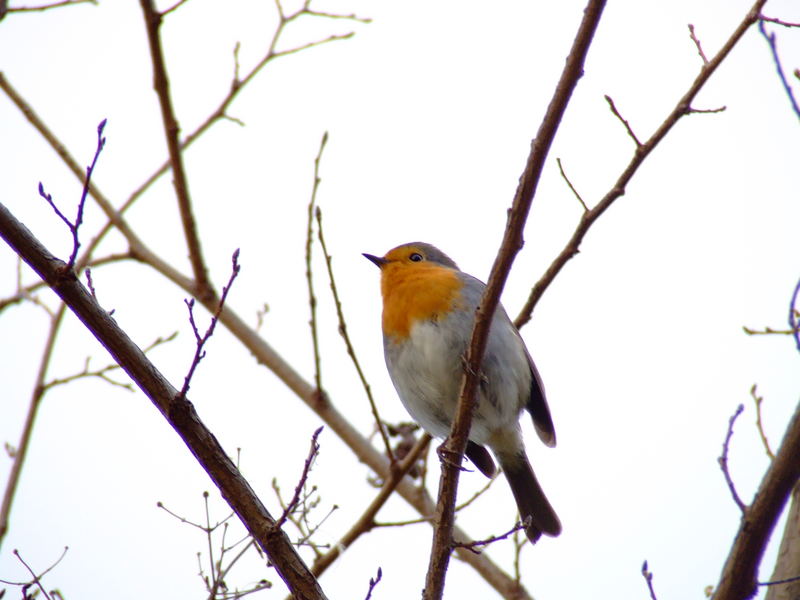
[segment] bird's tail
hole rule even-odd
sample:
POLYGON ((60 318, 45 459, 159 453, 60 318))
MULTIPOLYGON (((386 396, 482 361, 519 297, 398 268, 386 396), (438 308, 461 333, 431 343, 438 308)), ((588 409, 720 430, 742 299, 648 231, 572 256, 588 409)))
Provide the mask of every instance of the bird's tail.
POLYGON ((555 537, 561 533, 561 524, 554 510, 550 504, 536 478, 526 455, 523 450, 512 454, 498 455, 498 459, 510 486, 518 507, 522 522, 527 524, 525 530, 527 536, 532 543, 536 542, 542 533, 555 537))

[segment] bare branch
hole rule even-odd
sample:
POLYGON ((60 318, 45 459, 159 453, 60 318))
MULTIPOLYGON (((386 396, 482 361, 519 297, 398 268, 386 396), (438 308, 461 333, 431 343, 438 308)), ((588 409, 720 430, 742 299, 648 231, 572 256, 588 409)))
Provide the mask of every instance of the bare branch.
POLYGON ((757 394, 757 387, 755 383, 751 388, 750 392, 755 404, 756 412, 756 426, 768 457, 773 461, 775 457, 771 449, 763 427, 761 406, 762 408, 763 398, 757 394))
POLYGON ((309 323, 311 332, 314 362, 315 381, 318 392, 322 393, 320 357, 316 314, 317 300, 314 290, 312 271, 312 254, 314 211, 318 189, 320 184, 319 169, 322 153, 327 142, 327 131, 322 136, 317 156, 314 161, 314 179, 310 201, 308 206, 306 243, 305 248, 306 275, 310 312, 310 318, 309 323))
POLYGON ((216 310, 212 316, 209 326, 203 336, 200 335, 194 319, 193 306, 194 308, 194 299, 184 300, 189 310, 189 318, 196 341, 196 350, 189 371, 185 377, 183 386, 180 392, 180 397, 185 398, 190 386, 191 380, 196 369, 200 362, 205 356, 204 346, 213 334, 217 322, 224 307, 229 292, 233 283, 240 271, 240 266, 238 263, 239 249, 236 249, 232 256, 232 271, 227 285, 223 287, 222 293, 218 302, 216 310))
POLYGON ((324 427, 319 427, 313 434, 311 440, 311 446, 298 482, 295 488, 293 497, 284 510, 282 514, 274 524, 274 528, 281 528, 285 522, 288 516, 298 505, 300 501, 302 491, 306 484, 309 472, 314 461, 319 452, 318 438, 324 427))
POLYGON ((736 420, 743 411, 744 407, 741 403, 730 419, 725 439, 723 443, 723 448, 721 456, 717 459, 734 501, 744 515, 747 511, 747 508, 740 498, 737 492, 728 468, 728 457, 729 445, 733 432, 733 427, 736 420))
POLYGON ((367 595, 364 600, 370 600, 372 593, 374 589, 381 580, 382 578, 382 571, 380 567, 378 567, 377 574, 375 578, 370 578, 369 583, 369 587, 367 595))
POLYGON ((65 269, 71 270, 75 267, 75 262, 80 245, 78 231, 83 220, 83 214, 92 174, 98 158, 105 144, 106 140, 102 135, 105 126, 107 121, 104 118, 98 126, 97 130, 98 140, 94 157, 92 162, 87 168, 82 195, 78 205, 77 214, 74 223, 69 220, 58 208, 54 202, 51 195, 45 192, 43 185, 40 181, 38 188, 39 195, 46 200, 60 219, 68 226, 73 238, 73 249, 65 269))
POLYGON ((634 142, 638 151, 643 145, 638 138, 632 129, 628 121, 624 119, 616 107, 614 101, 609 95, 604 95, 605 98, 612 112, 624 126, 628 134, 634 142))
POLYGON ((379 414, 376 404, 372 395, 371 388, 357 358, 349 336, 341 302, 338 293, 332 268, 332 258, 328 252, 323 233, 321 211, 317 206, 316 213, 316 218, 318 225, 318 236, 326 264, 329 277, 330 286, 333 296, 339 323, 339 332, 345 343, 348 355, 351 359, 367 396, 368 401, 375 420, 377 429, 384 443, 387 455, 393 468, 395 464, 395 456, 387 435, 384 424, 379 414))
POLYGON ((650 596, 651 600, 657 600, 653 585, 653 574, 648 567, 648 563, 645 559, 642 566, 641 572, 646 582, 650 596))
POLYGON ((180 129, 172 105, 166 68, 160 38, 160 27, 163 17, 157 10, 152 0, 140 0, 145 22, 153 67, 154 86, 160 105, 165 135, 169 153, 174 185, 196 287, 195 296, 212 298, 215 293, 208 277, 207 268, 205 264, 191 202, 188 183, 185 173, 179 136, 180 129))
POLYGON ((615 201, 625 193, 626 186, 647 157, 681 118, 692 112, 691 103, 708 80, 746 32, 758 19, 760 11, 767 0, 757 0, 722 47, 707 64, 703 66, 688 90, 684 93, 668 116, 644 144, 637 148, 628 164, 612 187, 600 201, 582 215, 571 237, 540 279, 533 287, 525 304, 515 320, 515 324, 519 329, 530 320, 532 312, 540 298, 569 260, 578 253, 583 238, 596 221, 615 201))
POLYGON ((751 504, 743 516, 734 542, 722 571, 719 583, 714 594, 714 600, 732 600, 750 596, 755 593, 758 569, 769 538, 792 491, 800 479, 800 462, 797 458, 800 454, 800 403, 793 414, 781 443, 762 480, 751 504))
POLYGON ((12 7, 7 9, 8 13, 17 12, 40 12, 51 9, 74 5, 87 3, 95 5, 98 5, 97 0, 62 0, 52 3, 38 6, 22 7, 12 7))
POLYGON ((784 27, 791 28, 800 28, 800 23, 790 22, 781 19, 769 17, 760 14, 759 19, 762 21, 773 23, 784 27))
POLYGON ((10 514, 14 499, 29 446, 40 405, 45 393, 45 380, 55 346, 56 337, 64 316, 66 307, 65 303, 60 303, 58 310, 52 315, 48 334, 43 351, 31 399, 19 442, 14 452, 13 463, 10 470, 0 509, 0 545, 9 528, 10 514))
POLYGON ((546 158, 565 110, 579 79, 583 73, 583 64, 605 5, 605 0, 590 0, 586 6, 578 31, 549 105, 539 128, 531 144, 531 150, 510 210, 503 239, 477 310, 471 338, 465 359, 465 373, 460 386, 458 408, 449 436, 444 445, 448 460, 442 462, 433 541, 423 596, 424 600, 438 600, 442 598, 452 547, 454 524, 454 511, 460 466, 466 446, 479 383, 478 375, 486 346, 491 321, 499 302, 499 298, 516 254, 523 245, 522 234, 546 158))
POLYGON ((695 33, 695 29, 693 24, 688 24, 688 28, 690 33, 690 37, 695 45, 699 55, 701 58, 704 65, 707 65, 709 61, 703 50, 701 43, 697 37, 695 33))
POLYGON ((170 7, 164 10, 160 14, 162 18, 163 18, 172 13, 178 9, 185 4, 189 0, 179 0, 170 7))
POLYGON ((321 588, 283 532, 272 527, 274 520, 229 458, 213 434, 203 425, 192 404, 175 389, 109 315, 96 302, 76 278, 65 273, 63 262, 56 258, 0 203, 0 235, 48 284, 64 301, 150 399, 180 436, 220 490, 224 497, 265 552, 288 587, 298 598, 322 600, 326 597, 321 588))
POLYGON ((798 351, 800 351, 800 321, 797 316, 800 316, 800 312, 798 309, 798 297, 800 297, 800 279, 799 279, 794 289, 790 303, 788 318, 789 326, 795 340, 798 351))
POLYGON ((431 438, 427 433, 423 435, 408 455, 399 462, 397 468, 391 471, 388 478, 378 494, 361 516, 341 539, 338 543, 334 545, 328 553, 316 559, 311 568, 312 573, 318 577, 348 548, 362 535, 376 526, 375 519, 376 514, 380 510, 409 470, 413 467, 419 457, 428 447, 431 438))
POLYGON ((768 33, 764 25, 764 19, 760 19, 758 23, 759 32, 769 45, 775 67, 779 78, 795 115, 800 119, 800 107, 795 97, 794 92, 785 75, 781 62, 777 47, 776 37, 775 33, 768 33))
POLYGON ((562 165, 561 159, 557 157, 556 161, 558 165, 560 173, 570 189, 576 197, 585 211, 589 210, 586 204, 581 196, 570 181, 565 172, 562 165))
POLYGON ((47 600, 52 600, 50 594, 46 591, 41 582, 42 578, 60 563, 68 551, 67 545, 60 556, 53 564, 40 574, 38 576, 22 557, 18 550, 14 548, 13 553, 30 574, 32 578, 31 581, 23 583, 0 580, 0 582, 8 584, 22 587, 23 594, 23 598, 33 598, 34 595, 28 595, 26 590, 35 585, 47 600))
POLYGON ((476 553, 480 553, 482 548, 498 541, 507 539, 515 533, 525 529, 525 523, 520 522, 506 532, 502 534, 491 536, 486 539, 468 542, 461 542, 453 541, 453 547, 461 547, 476 553))

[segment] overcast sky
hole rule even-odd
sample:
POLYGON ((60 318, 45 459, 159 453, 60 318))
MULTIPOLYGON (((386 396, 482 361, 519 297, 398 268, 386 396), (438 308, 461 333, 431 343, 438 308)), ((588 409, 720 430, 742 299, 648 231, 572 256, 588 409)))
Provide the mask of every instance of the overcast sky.
MULTIPOLYGON (((647 597, 640 564, 648 559, 660 599, 698 597, 716 581, 740 519, 717 463, 730 414, 744 404, 731 446, 730 469, 742 498, 749 502, 768 463, 756 429, 750 387, 759 385, 766 434, 776 448, 800 391, 797 353, 789 336, 746 336, 742 326, 785 328, 791 294, 800 273, 797 244, 799 129, 763 38, 752 28, 701 93, 693 106, 726 111, 685 117, 648 159, 618 202, 600 219, 544 297, 522 333, 543 377, 558 434, 558 448, 543 448, 526 419, 522 421, 530 458, 564 526, 563 534, 522 552, 523 583, 535 598, 647 597)), ((317 197, 351 335, 385 420, 407 419, 383 365, 378 271, 360 253, 380 254, 405 241, 433 242, 481 280, 488 277, 520 173, 581 17, 583 2, 374 2, 338 0, 313 4, 318 10, 370 17, 371 23, 305 18, 289 26, 279 49, 353 31, 354 36, 272 62, 236 99, 226 120, 217 124, 184 155, 203 247, 215 285, 227 282, 231 252, 240 247, 242 270, 228 301, 252 325, 266 302, 262 335, 310 382, 313 376, 304 258, 306 214, 320 138, 329 131, 317 197)), ((226 516, 226 506, 187 450, 146 398, 97 380, 85 380, 50 391, 42 404, 0 559, 0 579, 26 579, 13 548, 40 571, 71 547, 46 582, 69 598, 204 598, 195 553, 207 551, 205 537, 156 508, 157 500, 188 519, 204 520, 202 492, 209 489, 214 515, 226 516)), ((558 172, 557 156, 588 205, 606 194, 632 155, 634 145, 602 96, 609 94, 641 140, 650 136, 691 84, 702 63, 686 27, 692 23, 707 55, 715 54, 751 6, 740 0, 654 2, 623 0, 608 3, 584 72, 552 149, 502 302, 516 316, 530 289, 569 238, 582 209, 558 172)), ((84 5, 40 13, 9 13, 0 25, 0 69, 83 165, 92 159, 98 122, 107 117, 106 143, 93 180, 118 205, 165 160, 166 150, 139 3, 101 0, 98 6, 84 5)), ((241 469, 271 511, 280 512, 270 481, 291 494, 319 419, 220 328, 193 382, 189 398, 230 455, 241 447, 241 469)), ((242 74, 264 55, 276 21, 271 2, 192 0, 166 19, 163 35, 174 102, 183 132, 191 132, 213 111, 229 89, 237 41, 242 74)), ((6 96, 0 98, 0 173, 4 204, 58 256, 69 256, 70 234, 36 192, 40 180, 64 210, 73 211, 82 187, 6 96)), ((178 339, 152 352, 152 360, 179 388, 195 350, 181 291, 141 264, 124 263, 96 269, 92 276, 101 302, 141 347, 178 330, 178 339)), ((379 529, 356 543, 320 581, 330 598, 362 598, 379 565, 384 572, 373 598, 414 598, 423 586, 430 540, 430 526, 379 529)), ((0 313, 0 440, 17 445, 47 332, 47 314, 29 303, 0 313)), ((319 542, 335 543, 376 494, 365 482, 370 472, 326 429, 311 480, 321 495, 318 517, 339 506, 318 532, 319 542)), ((323 354, 322 380, 333 401, 366 435, 373 424, 368 404, 340 341, 319 249, 314 260, 323 354)), ((127 213, 131 224, 153 251, 190 273, 170 177, 164 177, 127 213)), ((89 355, 97 368, 111 359, 71 315, 64 324, 48 379, 78 373, 89 355)), ((513 524, 515 506, 503 480, 457 519, 476 538, 504 531, 513 524)), ((455 561, 450 570, 446 598, 489 597, 488 587, 471 569, 455 561)), ((800 66, 800 31, 773 26, 787 73, 800 66)), ((277 584, 269 597, 284 597, 279 578, 253 557, 228 582, 243 585, 265 576, 277 584)), ((0 299, 16 291, 17 257, 0 245, 0 299)), ((401 521, 417 515, 398 497, 381 510, 379 521, 401 521)), ((800 22, 800 4, 768 1, 765 14, 800 22)), ((87 242, 106 221, 90 201, 81 237, 87 242)), ((511 568, 511 544, 496 544, 488 552, 503 568, 511 568)), ((461 476, 464 499, 486 482, 478 472, 461 476)), ((111 234, 96 256, 127 249, 120 235, 111 234)), ((768 580, 776 550, 772 545, 759 578, 768 580)), ((4 485, 12 461, 0 458, 0 484, 4 485)), ((439 467, 432 461, 429 487, 435 493, 439 467)))

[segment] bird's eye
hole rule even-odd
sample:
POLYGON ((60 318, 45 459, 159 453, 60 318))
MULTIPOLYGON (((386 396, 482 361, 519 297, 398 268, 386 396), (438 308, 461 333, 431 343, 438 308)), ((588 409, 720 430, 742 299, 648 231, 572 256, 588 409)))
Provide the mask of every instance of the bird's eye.
POLYGON ((412 253, 409 257, 409 261, 410 260, 414 262, 419 262, 423 260, 423 256, 421 254, 414 252, 416 253, 412 253))

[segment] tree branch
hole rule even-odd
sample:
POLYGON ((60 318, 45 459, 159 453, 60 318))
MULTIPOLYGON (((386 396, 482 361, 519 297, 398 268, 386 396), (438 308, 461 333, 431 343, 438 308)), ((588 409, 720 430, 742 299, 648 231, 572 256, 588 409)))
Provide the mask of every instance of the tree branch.
POLYGON ((446 575, 452 550, 455 502, 461 462, 468 438, 481 367, 491 321, 499 302, 499 297, 515 257, 523 243, 522 233, 548 152, 573 91, 583 73, 583 65, 605 5, 605 0, 590 0, 584 11, 584 15, 553 96, 537 133, 531 144, 531 150, 517 189, 508 219, 502 244, 493 265, 489 280, 478 307, 471 339, 466 356, 465 373, 461 384, 457 412, 448 438, 443 445, 447 460, 443 460, 431 553, 423 597, 427 600, 442 599, 446 575))
POLYGON ((199 298, 214 297, 215 293, 208 277, 207 268, 205 264, 191 202, 188 183, 185 173, 179 137, 180 129, 174 113, 159 32, 162 16, 157 10, 152 0, 141 0, 153 66, 154 88, 158 96, 173 175, 173 181, 195 281, 195 295, 199 298))
POLYGON ((799 403, 784 435, 783 440, 763 478, 761 483, 747 511, 743 513, 739 528, 721 574, 719 583, 713 596, 713 600, 738 600, 752 597, 756 592, 758 569, 769 538, 794 487, 800 478, 800 462, 797 457, 800 456, 800 405, 799 403))
POLYGON ((597 219, 620 197, 624 195, 626 186, 647 157, 682 117, 696 111, 691 108, 691 103, 702 88, 744 34, 759 18, 760 11, 767 0, 757 0, 717 54, 704 65, 686 93, 681 97, 672 111, 647 141, 637 147, 632 158, 613 186, 600 201, 589 210, 583 213, 570 239, 539 280, 533 287, 528 299, 515 320, 515 325, 520 328, 529 321, 533 310, 543 294, 569 260, 577 254, 584 237, 597 219))
POLYGON ((56 258, 10 213, 4 205, 0 204, 0 235, 61 298, 151 400, 165 418, 176 431, 217 486, 224 497, 275 566, 278 573, 297 598, 323 600, 325 596, 317 581, 299 556, 284 532, 275 527, 275 521, 255 494, 213 435, 201 421, 190 401, 181 397, 179 393, 154 366, 107 312, 100 307, 71 271, 64 271, 64 262, 56 258))

